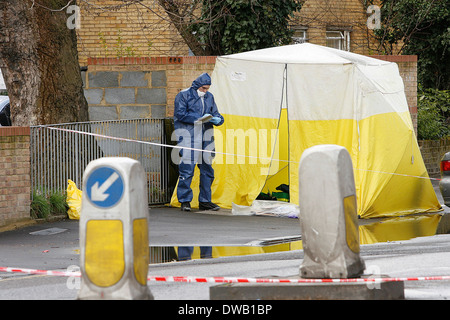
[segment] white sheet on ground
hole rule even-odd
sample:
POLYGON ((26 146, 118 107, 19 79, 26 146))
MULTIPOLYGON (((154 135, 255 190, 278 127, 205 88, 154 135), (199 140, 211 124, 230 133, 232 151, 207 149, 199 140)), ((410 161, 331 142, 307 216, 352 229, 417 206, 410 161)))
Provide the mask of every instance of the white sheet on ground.
POLYGON ((298 218, 299 214, 299 206, 292 203, 278 201, 262 200, 254 200, 251 206, 238 205, 232 202, 232 215, 262 215, 279 216, 293 218, 298 218))

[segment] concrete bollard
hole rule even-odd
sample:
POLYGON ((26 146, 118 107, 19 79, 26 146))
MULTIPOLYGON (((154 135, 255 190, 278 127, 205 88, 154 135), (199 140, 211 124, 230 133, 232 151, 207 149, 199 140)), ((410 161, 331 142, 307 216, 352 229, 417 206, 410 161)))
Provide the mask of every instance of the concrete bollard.
POLYGON ((147 183, 145 171, 138 161, 121 157, 108 157, 92 161, 86 168, 83 179, 83 198, 80 219, 80 253, 82 281, 77 298, 81 300, 88 299, 154 299, 147 285, 147 278, 149 259, 147 183))
POLYGON ((359 238, 357 218, 357 206, 352 162, 348 151, 343 147, 335 145, 318 145, 305 150, 301 158, 299 166, 299 194, 300 220, 304 253, 304 259, 300 269, 300 276, 304 278, 348 278, 360 276, 365 269, 365 265, 359 254, 359 238))

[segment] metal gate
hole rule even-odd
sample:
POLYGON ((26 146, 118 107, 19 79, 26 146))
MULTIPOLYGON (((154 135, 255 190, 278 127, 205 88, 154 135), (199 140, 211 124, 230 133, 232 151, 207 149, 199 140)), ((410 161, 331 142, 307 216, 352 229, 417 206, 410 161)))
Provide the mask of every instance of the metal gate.
POLYGON ((153 145, 149 143, 166 144, 169 140, 166 133, 167 124, 169 119, 134 119, 130 120, 97 121, 38 126, 32 126, 30 135, 31 167, 31 188, 43 194, 59 191, 64 192, 67 188, 68 179, 74 181, 78 188, 81 189, 84 170, 90 161, 103 157, 128 157, 140 161, 146 172, 148 184, 148 201, 149 205, 163 204, 169 202, 174 188, 169 180, 170 158, 170 148, 153 145))

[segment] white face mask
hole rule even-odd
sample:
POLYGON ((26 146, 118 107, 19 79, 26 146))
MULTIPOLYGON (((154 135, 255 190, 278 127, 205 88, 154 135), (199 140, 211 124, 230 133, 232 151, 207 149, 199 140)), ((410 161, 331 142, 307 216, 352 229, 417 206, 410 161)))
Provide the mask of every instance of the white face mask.
POLYGON ((198 89, 197 88, 197 92, 199 97, 203 97, 206 93, 207 92, 203 92, 198 89))

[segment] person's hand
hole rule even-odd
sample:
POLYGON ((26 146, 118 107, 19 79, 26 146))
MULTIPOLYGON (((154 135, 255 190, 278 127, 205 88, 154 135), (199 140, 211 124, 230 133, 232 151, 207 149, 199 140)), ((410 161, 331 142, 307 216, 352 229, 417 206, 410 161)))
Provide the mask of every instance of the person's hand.
POLYGON ((221 118, 217 117, 214 117, 210 119, 210 122, 216 125, 221 122, 221 118))

